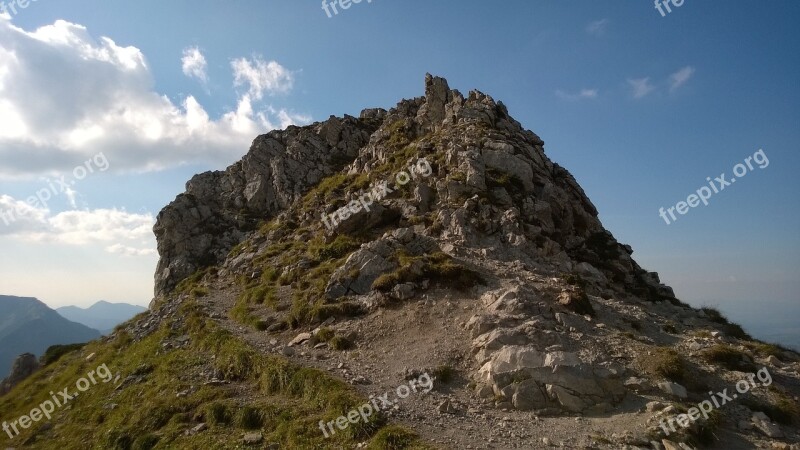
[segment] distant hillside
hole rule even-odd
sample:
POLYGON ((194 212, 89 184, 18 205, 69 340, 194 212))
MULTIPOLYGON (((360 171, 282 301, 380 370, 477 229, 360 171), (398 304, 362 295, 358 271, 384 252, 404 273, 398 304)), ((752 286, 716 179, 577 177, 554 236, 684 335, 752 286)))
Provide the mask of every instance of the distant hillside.
POLYGON ((118 325, 132 318, 138 314, 147 310, 144 307, 122 303, 111 303, 104 301, 100 301, 88 308, 82 308, 74 306, 61 307, 56 309, 59 314, 68 320, 82 324, 94 329, 98 330, 103 334, 108 334, 118 325))
POLYGON ((86 342, 101 337, 99 332, 84 325, 72 322, 66 319, 37 299, 26 297, 4 296, 0 295, 0 379, 7 375, 15 358, 26 352, 41 356, 48 347, 58 344, 66 344, 86 342))

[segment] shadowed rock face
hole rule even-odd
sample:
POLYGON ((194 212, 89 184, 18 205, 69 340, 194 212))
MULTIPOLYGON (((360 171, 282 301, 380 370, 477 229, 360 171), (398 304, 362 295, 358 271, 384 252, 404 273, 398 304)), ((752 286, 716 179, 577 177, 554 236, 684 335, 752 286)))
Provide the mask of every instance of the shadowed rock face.
POLYGON ((180 195, 159 213, 154 229, 157 239, 160 258, 156 272, 155 292, 157 296, 172 290, 179 281, 197 270, 221 261, 232 247, 241 241, 247 232, 253 230, 259 222, 272 218, 291 204, 322 179, 338 171, 347 163, 352 161, 377 127, 375 119, 335 118, 303 128, 294 127, 257 137, 247 155, 224 171, 208 172, 194 176, 186 185, 186 192, 180 195))
POLYGON ((15 386, 23 381, 35 372, 39 367, 38 361, 35 355, 28 353, 26 353, 19 356, 13 363, 11 371, 8 377, 4 379, 0 385, 0 395, 4 395, 10 391, 15 386))
MULTIPOLYGON (((421 213, 433 213, 443 228, 442 237, 459 245, 478 246, 488 236, 520 251, 571 265, 575 261, 582 276, 605 278, 645 297, 671 298, 673 293, 654 276, 645 272, 630 258, 631 248, 620 245, 598 220, 597 211, 568 171, 550 161, 545 154, 542 140, 509 116, 506 106, 475 90, 467 96, 449 88, 445 79, 426 75, 424 97, 401 101, 393 110, 365 109, 358 118, 347 116, 303 127, 293 127, 258 137, 245 157, 222 172, 209 172, 195 176, 187 184, 186 191, 161 211, 154 226, 160 257, 156 273, 156 297, 170 292, 182 279, 203 268, 223 262, 231 249, 259 225, 290 208, 323 179, 334 174, 364 174, 392 159, 398 150, 397 141, 435 155, 438 174, 458 173, 462 176, 419 181, 414 193, 416 202, 411 205, 388 201, 378 207, 382 216, 403 216, 410 207, 421 213)), ((360 223, 378 224, 380 217, 354 216, 344 226, 360 223)), ((305 219, 317 222, 322 211, 311 211, 305 219)))

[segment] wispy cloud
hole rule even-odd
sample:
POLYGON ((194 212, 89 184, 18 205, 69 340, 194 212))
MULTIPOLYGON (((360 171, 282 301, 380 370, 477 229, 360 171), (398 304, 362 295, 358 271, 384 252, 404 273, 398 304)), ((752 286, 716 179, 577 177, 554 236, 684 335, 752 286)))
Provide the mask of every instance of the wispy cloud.
POLYGON ((196 78, 205 84, 208 82, 207 67, 207 62, 204 56, 201 52, 198 47, 190 47, 183 50, 182 65, 182 69, 184 74, 189 77, 196 78))
POLYGON ((651 93, 655 88, 650 82, 649 76, 644 78, 636 79, 628 79, 627 81, 632 90, 632 94, 635 99, 639 99, 644 97, 651 93))
POLYGON ((669 81, 670 85, 670 93, 676 90, 682 86, 694 75, 695 70, 692 66, 687 66, 670 75, 669 81))
POLYGON ((275 61, 266 62, 261 57, 257 56, 250 60, 243 58, 236 59, 231 62, 234 75, 234 81, 236 86, 247 86, 249 95, 256 100, 260 100, 264 94, 272 95, 280 93, 286 93, 291 90, 294 82, 294 77, 291 71, 287 69, 275 61))
POLYGON ((150 213, 143 214, 129 213, 123 209, 73 209, 54 214, 46 208, 34 207, 7 195, 1 195, 0 200, 0 213, 4 219, 0 221, 0 237, 9 236, 24 242, 52 243, 81 246, 103 245, 107 252, 129 256, 147 256, 155 254, 155 244, 152 228, 156 218, 150 213))
POLYGON ((586 28, 586 32, 591 35, 600 36, 604 35, 607 27, 609 23, 609 19, 603 19, 593 21, 588 24, 586 28))
POLYGON ((156 254, 156 250, 152 248, 140 248, 132 247, 120 244, 113 244, 113 245, 106 247, 105 250, 110 253, 117 254, 124 256, 132 257, 139 256, 148 256, 156 254))
MULTIPOLYGON (((154 76, 143 53, 136 46, 121 47, 108 37, 95 39, 84 26, 60 20, 32 31, 25 31, 0 14, 0 179, 16 179, 63 173, 72 170, 76 163, 103 151, 113 163, 114 171, 153 171, 188 163, 224 166, 238 160, 250 146, 254 137, 280 126, 307 123, 309 117, 274 105, 257 103, 271 94, 290 92, 293 85, 293 72, 274 61, 266 61, 258 57, 232 61, 233 78, 243 91, 235 106, 213 117, 196 98, 190 95, 176 101, 154 89, 154 76), (41 71, 36 69, 43 60, 50 61, 49 70, 41 71)), ((184 73, 199 80, 209 80, 206 59, 198 48, 188 48, 182 58, 184 73)))
POLYGON ((563 100, 570 101, 576 101, 586 99, 595 99, 598 95, 598 91, 595 89, 582 89, 576 93, 570 93, 560 90, 556 90, 555 95, 563 100))

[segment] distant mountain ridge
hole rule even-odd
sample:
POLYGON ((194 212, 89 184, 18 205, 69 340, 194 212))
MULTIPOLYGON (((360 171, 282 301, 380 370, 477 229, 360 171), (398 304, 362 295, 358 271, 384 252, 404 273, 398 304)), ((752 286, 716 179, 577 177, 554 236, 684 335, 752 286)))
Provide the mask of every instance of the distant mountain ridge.
POLYGON ((147 310, 140 306, 124 303, 112 303, 104 301, 99 301, 88 308, 82 308, 75 306, 68 306, 55 309, 58 314, 73 322, 79 323, 99 331, 104 335, 110 333, 118 325, 147 310))
POLYGON ((0 378, 6 377, 15 358, 24 353, 31 353, 40 357, 51 345, 63 344, 83 343, 100 337, 100 332, 84 325, 70 321, 63 317, 36 298, 9 296, 0 295, 0 378))

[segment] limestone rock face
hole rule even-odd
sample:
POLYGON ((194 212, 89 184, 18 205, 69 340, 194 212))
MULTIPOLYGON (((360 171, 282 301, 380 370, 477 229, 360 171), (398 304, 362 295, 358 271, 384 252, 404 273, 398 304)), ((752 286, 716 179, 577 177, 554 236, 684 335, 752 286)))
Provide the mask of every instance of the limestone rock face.
MULTIPOLYGON (((461 245, 509 245, 523 252, 556 258, 565 263, 565 270, 578 270, 592 279, 618 281, 648 296, 671 297, 671 291, 631 260, 629 248, 621 245, 604 229, 591 202, 569 172, 549 160, 544 152, 544 141, 510 117, 505 105, 476 90, 465 96, 449 87, 443 78, 426 75, 424 97, 399 102, 393 110, 367 109, 358 117, 331 118, 305 127, 292 127, 257 137, 243 159, 222 171, 199 174, 188 182, 185 191, 159 213, 154 227, 160 258, 155 276, 157 297, 169 293, 181 280, 202 268, 222 263, 230 251, 263 223, 289 210, 323 179, 335 174, 368 174, 375 168, 395 159, 398 150, 432 154, 439 176, 415 180, 410 203, 394 195, 370 211, 357 214, 336 225, 333 234, 355 233, 416 214, 433 214, 442 228, 442 237, 461 245), (569 267, 574 260, 580 267, 569 267)), ((325 211, 305 211, 302 220, 318 221, 322 213, 333 213, 334 205, 325 211)), ((357 293, 364 290, 364 285, 356 284, 357 293)))
POLYGON ((15 386, 23 381, 39 369, 39 364, 35 355, 28 353, 26 353, 19 356, 13 363, 10 374, 0 384, 0 395, 4 395, 10 391, 15 386))
POLYGON ((246 234, 256 228, 259 222, 274 217, 304 195, 310 187, 339 170, 355 157, 377 127, 377 121, 369 118, 359 119, 349 117, 333 119, 302 128, 294 127, 257 137, 250 150, 241 160, 221 172, 209 172, 197 175, 187 183, 186 190, 160 212, 154 227, 160 258, 156 272, 155 296, 170 292, 180 280, 200 269, 224 260, 231 248, 243 240, 246 234))

